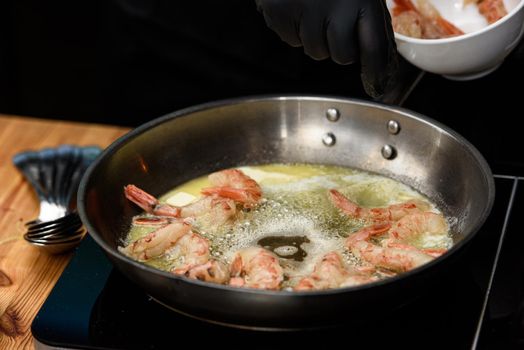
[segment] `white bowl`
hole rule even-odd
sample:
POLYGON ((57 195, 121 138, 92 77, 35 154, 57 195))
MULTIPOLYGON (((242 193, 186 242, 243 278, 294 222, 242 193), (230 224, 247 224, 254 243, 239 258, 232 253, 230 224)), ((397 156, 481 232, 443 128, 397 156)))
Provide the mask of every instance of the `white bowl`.
MULTIPOLYGON (((461 80, 468 80, 478 78, 486 75, 498 68, 505 58, 516 46, 524 33, 524 0, 504 0, 509 10, 507 15, 498 21, 481 29, 455 37, 440 39, 418 39, 395 33, 396 42, 399 53, 408 61, 419 68, 429 72, 443 75, 450 79, 461 80)), ((438 3, 438 0, 433 0, 434 5, 440 5, 445 2, 438 3)), ((446 0, 449 6, 453 6, 453 1, 446 0)), ((391 7, 391 1, 388 1, 388 7, 391 7)))

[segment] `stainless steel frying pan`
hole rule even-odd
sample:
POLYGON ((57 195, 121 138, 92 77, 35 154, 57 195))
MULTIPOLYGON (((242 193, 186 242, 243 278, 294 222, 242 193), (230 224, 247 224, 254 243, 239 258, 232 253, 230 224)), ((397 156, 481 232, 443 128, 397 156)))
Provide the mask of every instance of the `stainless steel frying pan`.
POLYGON ((252 97, 215 102, 178 111, 145 124, 125 135, 105 150, 83 177, 78 196, 78 206, 82 219, 92 236, 119 270, 160 302, 184 314, 214 322, 243 327, 267 329, 291 329, 326 326, 378 315, 405 302, 453 266, 452 262, 474 237, 490 212, 494 198, 494 184, 490 170, 484 159, 472 145, 452 130, 428 118, 406 110, 350 99, 304 96, 252 97), (303 292, 270 291, 236 288, 192 280, 154 269, 131 259, 118 252, 117 248, 129 227, 132 216, 140 211, 123 197, 123 186, 132 182, 156 196, 188 180, 221 169, 240 165, 275 163, 300 162, 342 165, 385 175, 404 182, 431 198, 452 220, 454 247, 443 256, 421 267, 395 277, 362 286, 325 291, 303 292))

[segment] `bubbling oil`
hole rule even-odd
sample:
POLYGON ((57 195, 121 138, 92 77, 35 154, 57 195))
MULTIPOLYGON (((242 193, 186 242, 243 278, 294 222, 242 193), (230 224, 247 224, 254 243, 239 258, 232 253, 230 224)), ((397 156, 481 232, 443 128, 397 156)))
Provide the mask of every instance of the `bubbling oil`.
MULTIPOLYGON (((273 164, 267 165, 243 167, 239 169, 259 183, 263 192, 263 199, 255 208, 243 211, 239 218, 232 224, 210 227, 197 219, 193 225, 193 229, 209 240, 211 255, 217 259, 229 264, 238 250, 253 246, 261 246, 274 252, 278 257, 286 277, 282 287, 292 287, 302 278, 310 274, 321 257, 331 251, 338 251, 348 264, 359 265, 359 260, 344 247, 345 239, 352 233, 364 227, 369 222, 344 215, 329 201, 328 190, 336 189, 349 198, 360 205, 368 207, 381 207, 413 199, 425 201, 430 205, 433 212, 439 213, 438 209, 424 196, 400 182, 378 175, 343 167, 307 164, 273 164)), ((188 204, 177 200, 182 197, 186 201, 196 200, 200 195, 200 189, 210 186, 205 176, 190 181, 175 188, 159 198, 160 201, 178 205, 188 204)), ((450 248, 452 243, 449 233, 444 233, 426 240, 419 240, 413 244, 421 248, 450 248)), ((175 263, 165 256, 147 261, 146 264, 165 270, 170 270, 175 263)), ((128 243, 144 236, 154 228, 132 227, 127 238, 128 243)))

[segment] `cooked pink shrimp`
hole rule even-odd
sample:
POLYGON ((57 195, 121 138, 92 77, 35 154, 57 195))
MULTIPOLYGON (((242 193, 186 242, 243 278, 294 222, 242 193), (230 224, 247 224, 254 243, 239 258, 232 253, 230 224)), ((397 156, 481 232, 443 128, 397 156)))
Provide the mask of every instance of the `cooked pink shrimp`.
POLYGON ((392 224, 392 226, 389 232, 391 237, 397 240, 405 241, 420 235, 425 234, 433 235, 438 234, 444 234, 448 232, 449 228, 445 219, 442 215, 431 212, 422 212, 418 213, 414 213, 406 215, 396 222, 392 224))
POLYGON ((158 199, 134 185, 130 184, 124 187, 124 192, 127 199, 128 199, 140 207, 148 213, 153 214, 159 216, 180 217, 180 209, 176 207, 167 204, 163 204, 159 203, 158 199))
POLYGON ((207 263, 210 257, 209 242, 204 238, 194 232, 190 231, 183 236, 178 240, 173 248, 169 250, 169 255, 178 257, 182 260, 182 264, 172 270, 173 273, 178 274, 184 274, 193 267, 207 263))
POLYGON ((201 193, 205 195, 210 195, 215 194, 221 197, 231 199, 238 203, 240 203, 246 208, 250 208, 256 205, 260 201, 262 194, 262 190, 256 181, 246 175, 241 171, 237 169, 227 169, 213 173, 208 176, 209 182, 211 183, 212 187, 202 189, 201 193))
POLYGON ((405 250, 420 251, 426 254, 435 258, 440 256, 447 252, 447 249, 443 248, 442 249, 438 248, 424 248, 420 249, 408 244, 398 241, 390 239, 387 239, 382 241, 382 246, 392 248, 396 248, 405 250))
POLYGON ((167 250, 175 245, 181 237, 185 235, 190 231, 191 227, 190 225, 181 220, 177 220, 172 223, 151 232, 148 235, 133 242, 124 248, 119 247, 119 251, 139 261, 144 261, 157 256, 163 255, 167 250))
POLYGON ((135 216, 132 220, 133 225, 138 226, 158 227, 162 227, 178 219, 174 219, 170 217, 148 216, 135 216))
POLYGON ((352 217, 365 219, 377 222, 395 221, 411 213, 418 213, 429 208, 429 206, 424 202, 417 200, 411 200, 403 203, 390 205, 391 206, 380 208, 366 208, 358 206, 358 205, 350 200, 337 190, 333 189, 328 192, 333 204, 341 210, 345 214, 352 217))
MULTIPOLYGON (((172 206, 168 204, 160 204, 158 199, 141 189, 133 185, 127 185, 125 188, 125 194, 127 198, 149 213, 157 216, 174 217, 194 217, 194 218, 209 214, 209 221, 219 226, 235 216, 236 212, 236 203, 231 199, 219 197, 215 195, 202 197, 197 201, 181 207, 172 206)), ((168 223, 169 219, 165 218, 153 218, 139 217, 133 221, 140 225, 153 225, 156 220, 159 226, 162 222, 168 223)))
POLYGON ((199 265, 195 266, 188 270, 184 275, 190 278, 196 279, 208 282, 212 282, 221 284, 228 281, 230 272, 227 266, 221 262, 216 260, 210 260, 204 264, 199 265))
POLYGON ((358 257, 376 266, 382 267, 399 272, 407 271, 431 261, 433 257, 414 247, 407 249, 401 249, 394 247, 382 247, 368 241, 371 236, 386 233, 391 225, 388 224, 382 224, 364 228, 348 238, 346 242, 347 247, 358 257))
POLYGON ((181 217, 189 217, 200 218, 206 216, 208 223, 215 225, 221 225, 236 217, 237 211, 236 205, 234 201, 230 199, 219 197, 214 195, 212 196, 208 196, 202 197, 195 202, 179 208, 181 217))
POLYGON ((278 258, 272 253, 264 248, 254 247, 250 247, 237 252, 234 259, 231 264, 231 274, 230 285, 238 287, 242 286, 261 289, 270 289, 274 290, 279 288, 280 284, 283 280, 283 270, 279 263, 278 258))
POLYGON ((337 252, 330 252, 323 257, 316 265, 312 274, 311 275, 300 280, 293 290, 317 290, 351 286, 357 285, 370 282, 378 279, 372 275, 360 273, 355 270, 350 270, 345 266, 341 257, 337 252))

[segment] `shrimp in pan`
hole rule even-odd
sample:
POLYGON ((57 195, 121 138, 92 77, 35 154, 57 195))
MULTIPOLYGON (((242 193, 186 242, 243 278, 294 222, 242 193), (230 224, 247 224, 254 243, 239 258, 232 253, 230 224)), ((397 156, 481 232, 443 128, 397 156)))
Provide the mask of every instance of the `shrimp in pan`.
POLYGON ((449 228, 446 220, 442 215, 431 212, 421 212, 407 215, 392 224, 391 228, 389 231, 391 238, 404 241, 411 239, 423 234, 435 235, 436 234, 444 234, 449 231, 449 228))
POLYGON ((128 199, 143 209, 148 213, 157 217, 138 217, 134 219, 134 223, 140 225, 158 226, 169 222, 169 217, 182 218, 195 218, 208 215, 210 221, 218 225, 222 224, 235 217, 237 212, 235 203, 233 200, 216 196, 204 196, 194 202, 187 205, 178 207, 170 205, 166 203, 160 203, 158 199, 134 185, 127 185, 125 188, 125 194, 128 199))
POLYGON ((211 183, 212 187, 202 189, 201 193, 205 195, 217 195, 221 197, 231 199, 238 203, 242 204, 246 208, 250 208, 256 205, 260 200, 262 196, 262 190, 256 181, 244 174, 241 170, 235 169, 228 169, 213 173, 208 176, 209 182, 211 183))
POLYGON ((279 289, 280 285, 283 280, 283 270, 276 255, 266 249, 257 247, 250 247, 237 252, 231 264, 231 274, 230 285, 238 287, 242 286, 246 287, 262 289, 279 289))
POLYGON ((300 291, 305 290, 315 290, 328 289, 340 287, 348 287, 374 281, 378 279, 369 273, 360 272, 355 269, 351 269, 345 266, 341 257, 337 252, 330 252, 323 257, 316 265, 312 274, 300 280, 295 287, 294 290, 300 291))
POLYGON ((191 228, 190 224, 182 220, 177 220, 173 222, 157 229, 151 232, 145 236, 131 243, 124 248, 118 247, 119 251, 130 257, 140 261, 144 261, 164 254, 167 250, 175 245, 181 237, 190 232, 191 228))
POLYGON ((198 234, 194 232, 190 231, 180 238, 176 243, 173 248, 168 251, 168 259, 175 257, 182 262, 175 268, 171 271, 176 274, 184 274, 193 267, 204 264, 210 259, 209 242, 198 234))
POLYGON ((391 226, 390 224, 376 224, 365 228, 351 235, 346 241, 346 245, 356 256, 373 265, 398 272, 404 272, 422 265, 434 259, 432 256, 410 245, 408 250, 405 246, 381 246, 369 241, 374 236, 387 233, 391 226))
POLYGON ((411 213, 418 213, 428 209, 429 207, 426 203, 419 200, 412 200, 402 203, 390 205, 389 207, 365 208, 360 206, 350 200, 337 190, 333 189, 329 191, 329 195, 331 202, 345 214, 352 217, 356 218, 369 220, 375 222, 395 221, 411 213))
MULTIPOLYGON (((160 203, 158 199, 136 186, 131 184, 125 186, 124 191, 126 198, 133 202, 148 213, 157 216, 184 218, 191 217, 195 218, 207 215, 209 221, 217 225, 222 224, 236 217, 238 204, 245 208, 251 208, 257 204, 261 199, 262 193, 260 186, 252 179, 239 170, 235 169, 228 169, 213 173, 208 176, 209 181, 213 187, 205 188, 201 191, 203 195, 197 201, 184 206, 179 207, 170 205, 166 203, 160 203)), ((144 220, 143 223, 154 223, 153 220, 144 220)))
POLYGON ((200 265, 195 266, 189 269, 184 275, 190 278, 210 282, 222 284, 229 280, 229 270, 227 266, 223 263, 217 260, 211 259, 205 263, 200 265))

